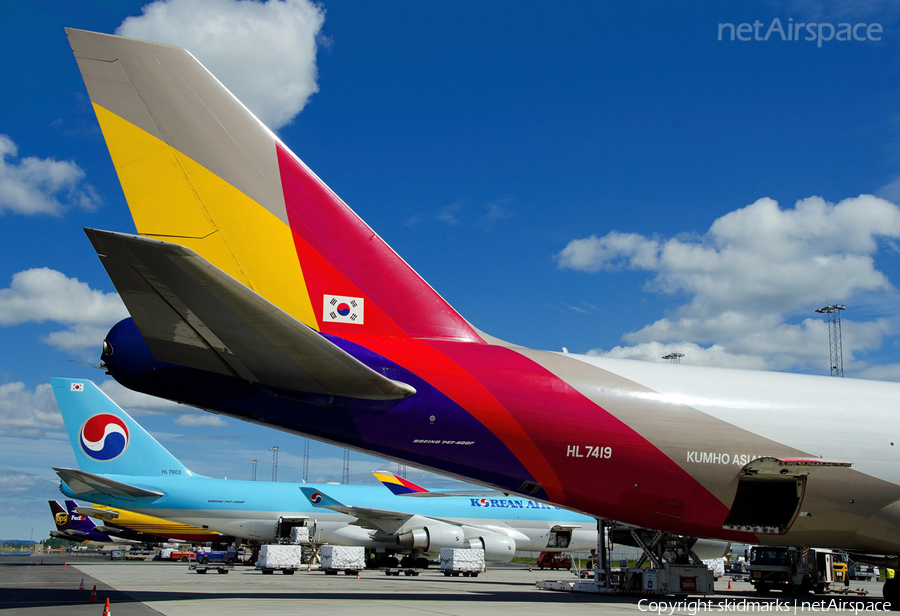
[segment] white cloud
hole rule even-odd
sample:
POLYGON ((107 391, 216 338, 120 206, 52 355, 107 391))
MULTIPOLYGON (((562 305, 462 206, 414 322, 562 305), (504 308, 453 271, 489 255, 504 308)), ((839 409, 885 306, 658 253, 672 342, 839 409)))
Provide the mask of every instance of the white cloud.
MULTIPOLYGON (((887 277, 875 267, 874 257, 881 244, 900 238, 900 207, 868 194, 831 204, 816 196, 798 201, 792 209, 782 209, 772 199, 763 199, 718 218, 702 237, 649 238, 635 233, 610 232, 605 236, 572 240, 555 258, 560 267, 590 272, 621 269, 648 271, 654 276, 647 284, 647 291, 690 298, 665 317, 623 337, 624 341, 635 346, 595 352, 619 357, 636 356, 659 361, 659 351, 673 350, 673 343, 691 347, 686 363, 791 369, 822 362, 822 341, 828 339, 823 319, 808 318, 795 322, 822 303, 837 302, 847 303, 863 294, 893 293, 894 289, 887 277)), ((891 327, 884 318, 870 321, 844 321, 844 366, 855 362, 854 353, 878 348, 891 327)))
POLYGON ((193 54, 261 120, 273 130, 289 123, 303 108, 313 93, 318 92, 316 59, 317 38, 325 19, 325 9, 309 0, 270 0, 263 2, 248 0, 159 0, 142 7, 142 15, 125 19, 116 31, 120 35, 179 45, 193 54))
POLYGON ((73 161, 60 161, 50 158, 42 159, 34 157, 27 157, 16 160, 18 149, 16 144, 6 135, 0 134, 0 214, 7 210, 22 214, 45 214, 58 215, 68 208, 74 206, 92 210, 100 203, 93 187, 83 182, 85 173, 73 161))
POLYGON ((38 385, 34 391, 28 391, 23 382, 11 382, 0 385, 0 435, 30 438, 43 438, 49 431, 65 428, 49 383, 38 385))
POLYGON ((81 324, 74 324, 67 330, 52 332, 40 339, 47 344, 62 351, 78 354, 86 350, 95 351, 98 357, 101 351, 101 343, 110 330, 110 326, 93 326, 81 324))
POLYGON ((873 366, 866 368, 854 373, 855 377, 868 379, 879 380, 900 381, 900 365, 899 363, 885 365, 873 366))
POLYGON ((892 202, 895 203, 900 203, 900 176, 899 176, 875 192, 877 196, 892 202))
POLYGON ((218 415, 208 412, 198 411, 193 413, 181 415, 173 420, 175 424, 186 427, 226 427, 230 425, 227 421, 218 415))
POLYGON ((88 284, 66 276, 60 272, 45 267, 21 271, 13 275, 10 288, 0 290, 0 325, 12 325, 30 322, 56 321, 62 323, 93 325, 106 325, 126 317, 127 312, 118 294, 91 289, 88 284))
POLYGON ((660 362, 664 361, 662 357, 671 353, 678 352, 684 354, 683 363, 697 365, 712 365, 731 368, 754 369, 767 369, 771 368, 764 359, 757 356, 752 356, 729 353, 721 346, 715 345, 705 348, 693 343, 685 343, 669 344, 657 341, 651 341, 628 346, 617 346, 607 351, 595 350, 587 352, 591 355, 601 355, 612 358, 660 362))
POLYGON ((40 323, 50 321, 68 325, 69 330, 53 332, 43 338, 44 342, 64 351, 73 352, 97 349, 110 327, 116 322, 128 316, 127 310, 117 294, 91 289, 89 285, 74 278, 69 278, 60 272, 45 267, 26 270, 14 274, 9 288, 0 289, 0 326, 7 326, 30 322, 40 323))
POLYGON ((0 490, 5 494, 23 494, 33 491, 37 485, 44 482, 43 479, 30 474, 20 472, 14 469, 0 469, 0 490))
POLYGON ((163 413, 183 413, 187 407, 178 403, 131 390, 110 379, 98 384, 98 387, 120 407, 134 418, 163 413))

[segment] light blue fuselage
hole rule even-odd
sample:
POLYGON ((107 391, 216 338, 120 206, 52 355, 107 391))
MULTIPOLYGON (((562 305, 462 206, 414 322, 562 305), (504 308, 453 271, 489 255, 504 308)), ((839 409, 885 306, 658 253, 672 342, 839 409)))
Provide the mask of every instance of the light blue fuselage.
MULTIPOLYGON (((396 537, 379 537, 373 531, 349 524, 353 517, 326 509, 313 507, 300 491, 300 486, 317 488, 348 506, 356 505, 432 518, 462 527, 486 528, 514 538, 517 550, 536 551, 556 548, 549 545, 552 529, 571 529, 572 535, 567 550, 584 550, 596 547, 596 521, 592 518, 527 499, 487 493, 483 497, 465 496, 406 497, 394 495, 383 486, 320 485, 215 479, 191 474, 155 477, 122 475, 104 475, 109 479, 165 494, 157 499, 114 496, 103 494, 77 495, 63 483, 60 490, 65 494, 89 499, 96 503, 163 518, 245 539, 263 542, 275 541, 279 518, 306 518, 315 532, 315 540, 333 544, 397 547, 396 537)), ((464 530, 466 536, 477 535, 477 530, 464 530)), ((419 520, 416 525, 428 524, 419 520)))

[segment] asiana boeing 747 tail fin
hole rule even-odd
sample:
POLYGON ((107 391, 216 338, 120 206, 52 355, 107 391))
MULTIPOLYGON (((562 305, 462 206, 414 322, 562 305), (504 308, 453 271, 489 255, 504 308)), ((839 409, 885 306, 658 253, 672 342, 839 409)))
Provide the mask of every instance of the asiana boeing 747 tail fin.
MULTIPOLYGON (((492 339, 471 326, 188 52, 178 47, 69 29, 68 34, 139 235, 88 230, 89 236, 132 315, 108 333, 102 357, 111 376, 132 389, 369 452, 495 488, 637 526, 690 536, 758 544, 845 548, 872 554, 900 555, 900 473, 894 429, 900 384, 622 360, 521 348, 492 339)), ((471 507, 492 507, 494 499, 472 499, 471 507)))

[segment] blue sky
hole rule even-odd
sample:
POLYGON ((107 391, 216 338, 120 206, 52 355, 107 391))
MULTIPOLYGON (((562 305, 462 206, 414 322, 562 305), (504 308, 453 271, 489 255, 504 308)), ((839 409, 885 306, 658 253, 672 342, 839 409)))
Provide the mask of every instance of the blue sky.
MULTIPOLYGON (((104 384, 105 374, 69 361, 97 361, 102 336, 125 312, 81 228, 134 229, 62 27, 68 26, 176 43, 188 48, 280 135, 287 144, 465 317, 491 335, 531 347, 659 361, 665 352, 680 351, 690 363, 828 374, 827 328, 814 309, 836 301, 847 305, 842 328, 846 376, 900 380, 896 284, 900 275, 900 116, 897 112, 900 10, 890 2, 612 3, 460 2, 234 2, 230 0, 172 0, 167 3, 48 2, 0 4, 3 94, 0 100, 0 365, 0 518, 7 538, 44 537, 52 524, 45 500, 58 497, 52 467, 75 464, 46 382, 49 376, 85 377, 104 384), (778 18, 780 24, 815 23, 814 33, 845 23, 881 26, 874 40, 801 40, 728 40, 718 40, 719 24, 759 23, 762 36, 778 18)), ((249 459, 259 459, 259 478, 271 477, 271 445, 280 445, 279 480, 300 480, 303 439, 149 400, 105 382, 104 388, 194 471, 217 477, 250 478, 249 459)), ((324 482, 340 479, 342 450, 313 443, 310 477, 324 482)), ((385 464, 354 452, 351 478, 371 483, 368 472, 385 464)), ((414 471, 413 480, 437 481, 414 471)))

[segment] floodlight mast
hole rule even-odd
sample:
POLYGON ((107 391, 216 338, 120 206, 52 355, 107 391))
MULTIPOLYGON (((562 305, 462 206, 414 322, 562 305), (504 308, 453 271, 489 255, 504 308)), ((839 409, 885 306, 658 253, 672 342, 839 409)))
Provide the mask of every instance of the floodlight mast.
POLYGON ((684 354, 679 352, 674 352, 663 356, 662 355, 662 359, 668 360, 672 363, 677 364, 681 364, 681 358, 684 357, 684 354))
POLYGON ((831 376, 843 377, 842 343, 841 324, 841 312, 848 308, 843 305, 833 304, 817 309, 816 312, 827 315, 829 331, 830 368, 831 372, 831 376))
POLYGON ((304 451, 303 468, 302 479, 303 483, 308 482, 309 458, 310 441, 309 438, 305 438, 304 451))
POLYGON ((273 457, 272 478, 273 482, 277 481, 277 472, 278 456, 279 446, 274 446, 270 448, 269 447, 269 451, 273 451, 273 457))

